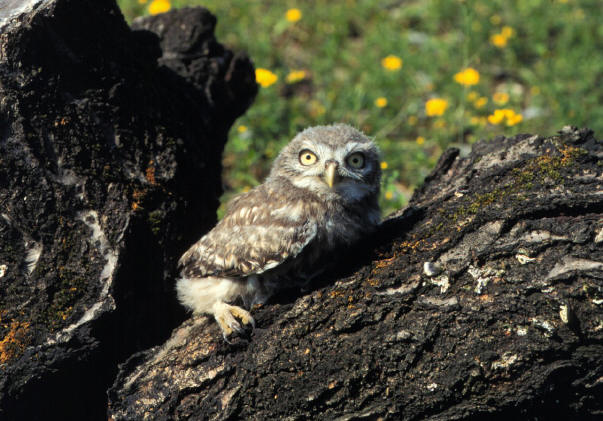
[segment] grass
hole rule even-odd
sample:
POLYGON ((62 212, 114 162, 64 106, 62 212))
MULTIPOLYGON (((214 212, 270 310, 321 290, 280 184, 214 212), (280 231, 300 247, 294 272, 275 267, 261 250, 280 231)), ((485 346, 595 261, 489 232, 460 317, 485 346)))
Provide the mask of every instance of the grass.
POLYGON ((233 127, 224 155, 225 199, 261 183, 276 153, 301 129, 313 125, 342 121, 360 128, 375 139, 382 149, 384 173, 382 206, 385 215, 405 205, 416 185, 421 183, 446 147, 455 146, 465 149, 478 139, 521 133, 551 134, 565 125, 588 126, 600 134, 603 130, 603 59, 603 26, 599 0, 419 0, 413 1, 335 0, 292 1, 227 0, 129 0, 118 0, 127 19, 147 14, 163 2, 164 7, 204 6, 218 17, 217 38, 230 49, 247 51, 257 67, 269 71, 255 103, 233 127), (471 67, 476 73, 462 72, 471 67))

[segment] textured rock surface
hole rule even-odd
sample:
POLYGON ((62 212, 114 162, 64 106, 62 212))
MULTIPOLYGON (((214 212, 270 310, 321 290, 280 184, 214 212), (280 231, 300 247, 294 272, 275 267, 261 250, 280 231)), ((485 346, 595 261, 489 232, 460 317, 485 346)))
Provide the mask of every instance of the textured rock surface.
POLYGON ((447 151, 406 210, 386 221, 378 234, 350 256, 346 265, 310 293, 285 297, 253 312, 258 326, 250 340, 225 345, 215 324, 203 317, 186 321, 165 344, 137 355, 124 364, 110 393, 109 413, 114 420, 221 419, 402 419, 406 420, 509 419, 601 419, 603 413, 603 145, 590 131, 565 128, 559 135, 546 138, 526 135, 477 143, 468 157, 461 158, 455 150, 447 151))
POLYGON ((0 20, 0 420, 74 419, 106 419, 106 391, 117 371, 117 363, 135 352, 164 341, 185 316, 173 297, 174 263, 184 249, 214 223, 221 187, 221 153, 230 124, 249 106, 257 90, 251 62, 224 49, 213 37, 215 18, 201 8, 168 13, 136 23, 137 31, 130 30, 113 0, 48 0, 6 3, 0 20))

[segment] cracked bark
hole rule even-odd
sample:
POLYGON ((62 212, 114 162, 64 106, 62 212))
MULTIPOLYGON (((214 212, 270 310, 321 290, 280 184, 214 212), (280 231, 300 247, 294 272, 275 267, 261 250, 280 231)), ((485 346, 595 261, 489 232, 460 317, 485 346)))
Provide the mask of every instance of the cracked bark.
POLYGON ((131 31, 113 0, 30 0, 2 2, 0 9, 0 420, 106 420, 107 390, 117 373, 117 364, 135 352, 165 341, 173 328, 182 322, 185 313, 175 301, 173 274, 177 258, 198 234, 212 226, 221 190, 221 154, 231 123, 249 106, 257 91, 252 63, 244 55, 235 55, 220 45, 213 35, 216 19, 206 9, 185 9, 138 21, 131 31))
POLYGON ((589 130, 566 127, 554 137, 522 135, 479 142, 467 157, 460 157, 457 150, 447 150, 433 172, 415 193, 408 207, 385 221, 377 234, 350 252, 338 268, 318 282, 310 293, 288 293, 253 313, 258 326, 250 339, 230 345, 224 343, 215 324, 203 316, 184 322, 165 344, 136 355, 123 365, 110 393, 109 413, 113 420, 156 419, 327 419, 480 420, 517 418, 538 420, 599 419, 603 414, 603 207, 602 144, 589 130))

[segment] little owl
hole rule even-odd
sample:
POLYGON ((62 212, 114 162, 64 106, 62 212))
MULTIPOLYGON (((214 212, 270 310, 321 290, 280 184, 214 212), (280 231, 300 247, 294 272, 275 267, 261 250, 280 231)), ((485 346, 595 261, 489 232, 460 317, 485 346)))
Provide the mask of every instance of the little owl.
POLYGON ((297 135, 278 155, 265 182, 251 190, 236 197, 228 204, 225 216, 214 228, 191 247, 179 260, 181 275, 176 287, 179 301, 194 312, 213 315, 227 341, 232 334, 244 332, 242 325, 254 326, 254 321, 249 312, 233 303, 239 299, 247 309, 257 303, 264 303, 277 289, 301 285, 319 273, 326 256, 354 242, 375 228, 381 219, 378 201, 381 173, 379 151, 375 144, 358 130, 343 124, 308 128, 297 135))

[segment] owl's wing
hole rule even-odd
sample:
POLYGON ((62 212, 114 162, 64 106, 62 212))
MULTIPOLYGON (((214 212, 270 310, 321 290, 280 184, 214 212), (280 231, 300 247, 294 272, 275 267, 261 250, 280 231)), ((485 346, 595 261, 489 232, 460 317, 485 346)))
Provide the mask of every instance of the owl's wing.
POLYGON ((317 227, 314 217, 302 217, 302 202, 295 203, 290 206, 282 205, 277 209, 261 189, 254 189, 234 201, 224 218, 207 234, 203 237, 184 254, 178 262, 183 277, 227 276, 247 276, 264 272, 299 254, 310 241, 316 237, 317 227))

